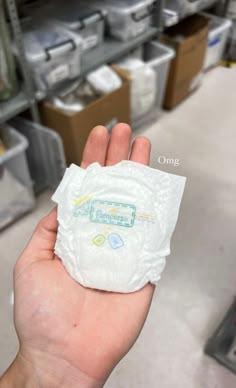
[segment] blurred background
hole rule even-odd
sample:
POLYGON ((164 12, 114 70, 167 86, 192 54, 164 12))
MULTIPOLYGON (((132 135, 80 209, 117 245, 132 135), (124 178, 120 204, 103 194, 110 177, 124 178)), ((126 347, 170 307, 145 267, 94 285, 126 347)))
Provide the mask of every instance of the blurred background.
POLYGON ((50 197, 64 175, 67 164, 80 164, 85 143, 92 128, 97 125, 105 125, 110 132, 118 121, 131 124, 134 136, 145 135, 152 141, 151 167, 187 177, 187 184, 181 208, 178 226, 172 240, 172 253, 168 259, 166 271, 156 290, 150 313, 141 336, 132 350, 116 369, 106 384, 107 388, 214 388, 232 388, 236 386, 236 306, 234 302, 236 279, 236 246, 235 241, 236 219, 236 171, 236 0, 87 0, 0 0, 0 273, 0 374, 4 372, 16 354, 18 346, 13 323, 13 292, 12 271, 17 260, 37 223, 53 206, 50 197))

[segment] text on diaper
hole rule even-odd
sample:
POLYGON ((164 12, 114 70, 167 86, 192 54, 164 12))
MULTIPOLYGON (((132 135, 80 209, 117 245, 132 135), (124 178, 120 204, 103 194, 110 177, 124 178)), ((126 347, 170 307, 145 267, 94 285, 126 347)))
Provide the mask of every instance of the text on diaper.
POLYGON ((132 227, 134 224, 136 211, 136 207, 133 205, 127 204, 108 201, 96 200, 91 201, 90 216, 90 220, 91 222, 116 225, 126 227, 132 227))

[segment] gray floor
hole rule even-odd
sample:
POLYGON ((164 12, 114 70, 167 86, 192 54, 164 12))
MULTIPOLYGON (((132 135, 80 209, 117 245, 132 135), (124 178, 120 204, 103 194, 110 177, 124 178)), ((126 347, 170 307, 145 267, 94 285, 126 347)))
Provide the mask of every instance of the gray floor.
MULTIPOLYGON (((224 315, 232 301, 236 290, 236 241, 235 237, 236 223, 236 177, 235 173, 236 157, 236 104, 236 69, 216 68, 206 75, 202 87, 174 111, 163 115, 160 120, 143 133, 153 141, 151 166, 171 172, 184 175, 188 178, 178 225, 172 241, 172 252, 164 275, 156 291, 150 314, 140 338, 132 350, 116 369, 107 383, 107 388, 232 388, 236 386, 236 376, 202 353, 205 343, 224 315), (159 156, 180 160, 180 166, 163 165, 158 162, 159 156)), ((45 193, 39 198, 36 211, 25 217, 0 235, 1 268, 0 275, 0 373, 4 370, 12 359, 17 349, 17 343, 13 328, 10 298, 12 287, 12 268, 38 220, 51 208, 50 193, 45 193)))

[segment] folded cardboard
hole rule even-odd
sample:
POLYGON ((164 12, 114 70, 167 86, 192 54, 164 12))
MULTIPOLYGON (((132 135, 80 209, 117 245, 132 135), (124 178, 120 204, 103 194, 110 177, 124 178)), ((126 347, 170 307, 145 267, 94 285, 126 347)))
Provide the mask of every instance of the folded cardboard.
POLYGON ((177 105, 180 102, 197 87, 199 76, 203 68, 204 61, 208 40, 209 20, 207 17, 200 15, 194 15, 184 20, 177 25, 169 28, 164 33, 162 38, 163 42, 175 49, 176 53, 176 57, 172 60, 169 75, 164 102, 164 106, 166 109, 170 109, 177 105))
POLYGON ((79 165, 81 162, 84 148, 88 137, 94 126, 103 125, 110 129, 118 122, 124 122, 130 124, 130 84, 129 75, 124 71, 120 72, 116 67, 113 67, 123 80, 123 85, 117 90, 98 99, 87 106, 81 111, 77 113, 67 113, 54 106, 48 102, 43 102, 40 106, 40 110, 42 121, 44 125, 53 129, 60 134, 64 144, 65 152, 68 165, 69 164, 74 163, 79 165))

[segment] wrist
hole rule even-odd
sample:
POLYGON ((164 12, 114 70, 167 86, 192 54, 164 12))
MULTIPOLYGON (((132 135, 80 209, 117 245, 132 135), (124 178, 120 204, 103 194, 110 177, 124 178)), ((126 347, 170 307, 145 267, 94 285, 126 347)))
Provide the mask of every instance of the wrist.
POLYGON ((32 383, 33 378, 32 374, 30 374, 28 369, 27 369, 25 364, 21 358, 19 354, 18 354, 15 359, 11 365, 5 373, 0 379, 0 388, 17 388, 17 387, 21 388, 25 387, 26 388, 31 385, 33 387, 35 386, 32 383))
POLYGON ((19 352, 15 360, 0 380, 0 388, 55 388, 63 387, 66 388, 102 388, 106 381, 97 381, 70 365, 65 361, 56 359, 52 356, 43 355, 43 359, 39 356, 33 358, 26 356, 19 352))

